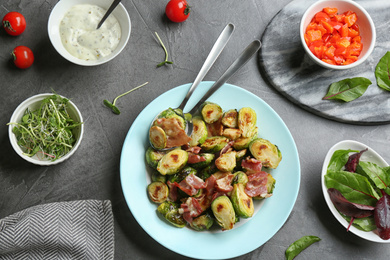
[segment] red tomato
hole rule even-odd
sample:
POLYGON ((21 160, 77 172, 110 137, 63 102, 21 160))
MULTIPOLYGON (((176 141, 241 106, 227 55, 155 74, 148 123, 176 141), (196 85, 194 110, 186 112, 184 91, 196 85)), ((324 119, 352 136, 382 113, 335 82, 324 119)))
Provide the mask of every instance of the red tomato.
POLYGON ((190 14, 190 6, 188 5, 186 0, 170 0, 166 6, 165 12, 168 18, 172 21, 177 23, 182 22, 186 20, 190 14))
POLYGON ((29 48, 25 46, 16 46, 12 52, 12 54, 14 59, 14 63, 18 68, 25 69, 29 67, 33 64, 34 60, 34 56, 33 53, 30 48, 29 48))
POLYGON ((15 36, 19 35, 24 32, 24 31, 26 27, 26 21, 23 15, 17 12, 8 12, 4 17, 2 21, 5 31, 10 35, 15 36))

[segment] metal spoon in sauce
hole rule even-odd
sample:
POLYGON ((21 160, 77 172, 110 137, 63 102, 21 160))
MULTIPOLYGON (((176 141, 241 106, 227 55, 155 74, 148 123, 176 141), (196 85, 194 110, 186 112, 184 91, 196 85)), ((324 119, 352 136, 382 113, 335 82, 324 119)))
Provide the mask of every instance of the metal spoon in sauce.
POLYGON ((97 28, 98 30, 101 26, 111 13, 121 1, 122 0, 114 0, 110 7, 109 8, 106 12, 105 14, 97 26, 97 28))
MULTIPOLYGON (((196 113, 200 106, 216 91, 232 76, 249 61, 252 56, 261 48, 261 43, 259 40, 255 40, 246 47, 246 48, 230 66, 220 78, 212 85, 208 91, 188 113, 191 116, 185 118, 187 123, 187 135, 190 136, 192 132, 193 125, 192 120, 192 115, 196 113)), ((175 148, 169 148, 157 149, 149 139, 150 143, 154 149, 159 150, 166 150, 175 148)))

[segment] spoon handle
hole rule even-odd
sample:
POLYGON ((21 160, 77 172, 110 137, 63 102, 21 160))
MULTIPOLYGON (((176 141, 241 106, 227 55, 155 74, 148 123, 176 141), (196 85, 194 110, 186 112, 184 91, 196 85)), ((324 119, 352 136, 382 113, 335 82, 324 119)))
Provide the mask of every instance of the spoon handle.
POLYGON ((114 0, 113 2, 103 17, 99 23, 97 27, 98 30, 104 22, 111 13, 121 1, 122 0, 114 0))
POLYGON ((198 74, 196 78, 192 84, 187 94, 178 108, 182 110, 183 111, 185 106, 187 103, 192 94, 196 88, 205 76, 216 60, 226 45, 234 31, 234 25, 230 23, 224 29, 216 41, 204 63, 198 74))
POLYGON ((247 63, 250 59, 261 47, 261 43, 258 39, 249 44, 246 48, 232 64, 225 72, 211 87, 208 91, 202 98, 192 109, 189 113, 193 115, 204 102, 217 90, 232 76, 242 67, 247 63))

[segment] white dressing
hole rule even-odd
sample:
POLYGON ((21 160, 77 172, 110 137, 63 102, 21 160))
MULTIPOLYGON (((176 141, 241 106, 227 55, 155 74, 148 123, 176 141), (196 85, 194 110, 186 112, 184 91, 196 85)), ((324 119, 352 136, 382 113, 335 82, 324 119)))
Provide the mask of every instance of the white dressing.
POLYGON ((107 10, 95 5, 82 4, 84 5, 75 5, 66 13, 60 24, 60 34, 62 43, 67 51, 72 55, 83 60, 96 60, 112 53, 117 47, 121 37, 121 28, 117 20, 112 13, 97 31, 96 27, 107 10))

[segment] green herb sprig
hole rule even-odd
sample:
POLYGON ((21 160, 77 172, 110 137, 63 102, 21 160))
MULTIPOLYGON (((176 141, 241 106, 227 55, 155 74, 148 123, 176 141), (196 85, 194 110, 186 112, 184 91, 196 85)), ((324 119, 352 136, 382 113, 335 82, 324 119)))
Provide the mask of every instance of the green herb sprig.
POLYGON ((155 32, 157 39, 158 37, 159 42, 163 49, 165 53, 165 60, 157 65, 157 67, 160 67, 166 64, 173 64, 173 62, 172 61, 168 61, 168 53, 166 48, 162 41, 157 32, 155 32))
POLYGON ((76 140, 72 130, 80 125, 84 122, 77 122, 72 119, 68 113, 67 106, 69 100, 54 93, 53 95, 43 99, 39 108, 33 111, 26 109, 20 122, 11 122, 6 125, 16 125, 12 130, 16 137, 18 145, 22 148, 24 155, 31 157, 35 155, 40 159, 47 159, 51 161, 54 161, 66 155, 73 147, 76 140))
POLYGON ((145 82, 145 83, 130 90, 118 96, 114 99, 112 103, 107 100, 103 100, 103 103, 104 105, 112 110, 112 112, 118 115, 120 114, 120 111, 116 105, 116 103, 119 98, 124 96, 130 93, 135 90, 140 88, 148 84, 148 82, 145 82))

